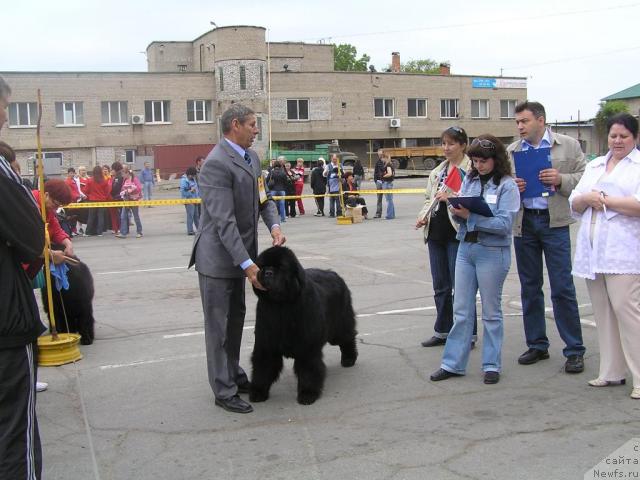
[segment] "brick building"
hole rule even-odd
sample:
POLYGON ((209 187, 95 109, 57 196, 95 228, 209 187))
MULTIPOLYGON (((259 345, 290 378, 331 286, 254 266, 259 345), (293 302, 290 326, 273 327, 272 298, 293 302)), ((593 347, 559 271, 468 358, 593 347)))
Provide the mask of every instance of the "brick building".
POLYGON ((153 159, 154 146, 216 143, 220 137, 218 117, 231 103, 241 102, 256 110, 261 133, 253 147, 262 155, 266 154, 270 138, 279 147, 312 148, 315 144, 338 139, 343 150, 355 151, 367 165, 370 152, 382 146, 412 146, 437 144, 442 131, 450 125, 461 125, 472 137, 489 132, 509 142, 515 134, 514 104, 527 98, 525 78, 497 78, 451 75, 448 66, 443 65, 439 75, 408 74, 399 72, 399 55, 394 53, 391 72, 343 72, 333 71, 333 45, 286 42, 266 43, 264 27, 232 26, 213 29, 192 41, 153 41, 147 48, 148 73, 99 72, 1 72, 13 89, 9 114, 9 125, 2 138, 15 148, 24 170, 28 172, 35 151, 36 97, 37 88, 43 93, 42 142, 49 173, 66 170, 67 166, 108 164, 116 160, 139 164, 140 158, 153 159))

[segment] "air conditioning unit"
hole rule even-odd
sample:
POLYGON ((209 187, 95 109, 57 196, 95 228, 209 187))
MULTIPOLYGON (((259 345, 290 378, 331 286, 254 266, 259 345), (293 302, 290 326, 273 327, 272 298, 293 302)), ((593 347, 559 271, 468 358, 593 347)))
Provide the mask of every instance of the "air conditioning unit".
POLYGON ((143 115, 133 114, 131 116, 131 124, 136 125, 141 125, 145 123, 145 119, 143 115))
POLYGON ((390 127, 393 128, 399 128, 401 125, 401 120, 398 118, 391 118, 390 121, 390 127))

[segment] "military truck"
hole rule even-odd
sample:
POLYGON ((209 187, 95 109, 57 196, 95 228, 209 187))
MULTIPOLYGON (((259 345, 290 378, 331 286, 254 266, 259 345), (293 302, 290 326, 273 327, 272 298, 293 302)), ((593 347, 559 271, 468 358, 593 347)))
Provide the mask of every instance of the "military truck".
POLYGON ((444 152, 441 146, 424 146, 422 147, 386 148, 382 149, 384 153, 389 154, 395 169, 418 170, 431 170, 444 160, 444 152))
POLYGON ((352 171, 355 161, 359 158, 354 153, 341 151, 337 139, 332 142, 324 144, 316 144, 314 150, 293 150, 273 149, 268 152, 266 163, 267 166, 270 159, 274 159, 282 156, 286 158, 286 161, 292 162, 293 166, 298 158, 302 158, 304 162, 306 176, 313 167, 321 156, 328 164, 333 154, 337 154, 344 171, 352 171))

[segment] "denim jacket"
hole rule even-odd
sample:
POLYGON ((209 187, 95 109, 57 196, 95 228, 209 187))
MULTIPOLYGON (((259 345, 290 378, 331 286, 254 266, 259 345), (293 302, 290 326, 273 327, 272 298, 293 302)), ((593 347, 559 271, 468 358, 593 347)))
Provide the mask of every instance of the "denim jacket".
POLYGON ((199 198, 199 189, 197 184, 195 180, 188 178, 186 174, 181 177, 180 186, 181 197, 186 199, 193 198, 199 198))
MULTIPOLYGON (((513 178, 509 176, 503 176, 497 186, 492 178, 486 183, 483 196, 495 217, 487 217, 473 213, 465 220, 457 216, 453 218, 460 224, 456 239, 463 241, 467 232, 478 231, 478 243, 485 246, 510 246, 512 239, 512 228, 514 220, 520 208, 520 196, 518 188, 513 178)), ((467 175, 462 184, 460 196, 479 196, 481 191, 481 182, 479 176, 471 178, 467 175)))

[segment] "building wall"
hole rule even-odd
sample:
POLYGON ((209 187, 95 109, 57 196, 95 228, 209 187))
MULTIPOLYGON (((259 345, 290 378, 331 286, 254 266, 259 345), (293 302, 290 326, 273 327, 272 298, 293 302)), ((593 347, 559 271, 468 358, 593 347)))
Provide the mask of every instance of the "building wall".
POLYGON ((271 60, 270 65, 272 71, 284 71, 283 65, 287 63, 289 71, 319 72, 334 71, 333 45, 299 43, 297 42, 279 42, 269 44, 269 51, 271 60))
POLYGON ((148 46, 146 53, 147 55, 148 72, 180 72, 179 65, 186 65, 186 72, 199 71, 199 66, 194 61, 193 48, 192 42, 154 42, 148 46))
POLYGON ((449 126, 456 125, 463 127, 471 137, 490 132, 498 137, 511 137, 516 133, 514 119, 500 119, 500 100, 511 100, 522 101, 526 99, 526 88, 502 88, 496 89, 472 88, 472 77, 456 76, 353 72, 312 73, 296 72, 273 72, 272 77, 272 125, 274 138, 281 140, 307 139, 311 140, 322 139, 384 138, 391 139, 437 137, 449 126), (310 121, 287 121, 286 99, 310 98, 310 121), (401 128, 390 128, 390 118, 375 118, 374 113, 374 98, 392 98, 395 103, 394 118, 400 118, 401 128), (459 98, 459 119, 440 119, 440 99, 459 98), (427 98, 427 118, 408 117, 408 98, 427 98), (471 99, 489 99, 489 119, 471 119, 471 99))
MULTIPOLYGON (((71 165, 93 165, 98 159, 96 152, 98 148, 112 148, 114 158, 110 161, 121 160, 125 149, 134 149, 141 154, 146 153, 146 147, 161 144, 192 144, 215 143, 219 140, 215 123, 216 107, 213 74, 143 73, 0 73, 12 87, 11 102, 37 102, 37 89, 41 90, 42 102, 41 137, 43 151, 64 151, 65 168, 71 165), (130 121, 133 114, 145 115, 145 100, 170 100, 170 124, 133 125, 130 121), (55 102, 83 102, 84 124, 80 126, 57 126, 55 102), (125 125, 102 126, 101 101, 126 101, 129 110, 125 125), (187 123, 187 100, 210 100, 212 110, 211 123, 187 123)), ((3 130, 2 138, 16 150, 19 158, 25 159, 33 156, 37 148, 35 126, 15 128, 10 126, 3 130)))

